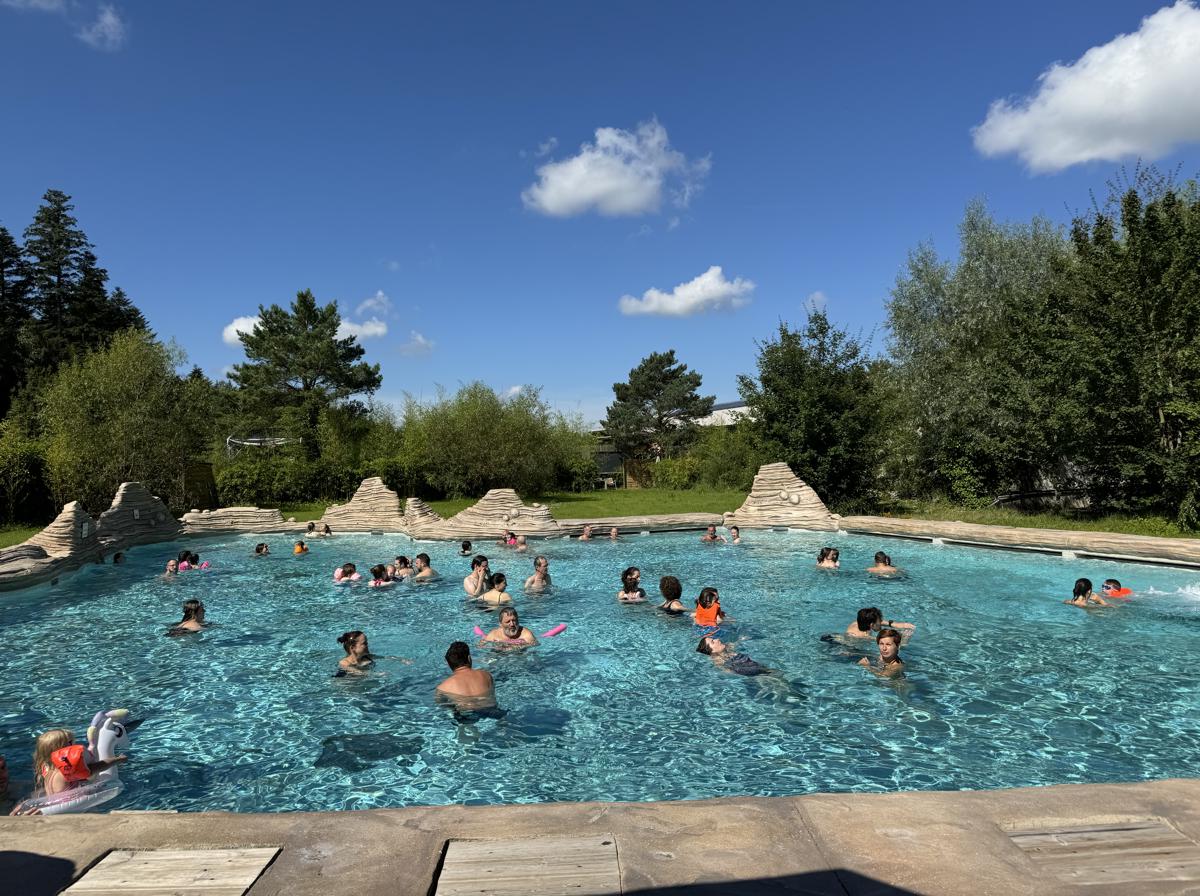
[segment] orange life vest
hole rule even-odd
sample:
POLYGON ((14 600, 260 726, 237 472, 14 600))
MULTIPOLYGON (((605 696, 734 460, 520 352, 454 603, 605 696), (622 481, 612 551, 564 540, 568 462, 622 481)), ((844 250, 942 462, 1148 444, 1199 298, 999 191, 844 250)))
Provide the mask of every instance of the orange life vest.
POLYGON ((74 744, 53 752, 50 758, 53 765, 62 775, 67 782, 72 783, 86 780, 90 775, 83 745, 74 744))
POLYGON ((706 627, 712 627, 718 625, 718 616, 720 612, 720 607, 719 600, 707 608, 701 606, 697 606, 694 613, 694 618, 695 624, 706 627))

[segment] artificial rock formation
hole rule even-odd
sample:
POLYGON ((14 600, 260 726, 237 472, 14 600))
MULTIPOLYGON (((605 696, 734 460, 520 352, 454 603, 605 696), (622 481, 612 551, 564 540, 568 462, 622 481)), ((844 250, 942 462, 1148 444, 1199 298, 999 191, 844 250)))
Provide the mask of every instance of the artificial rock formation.
POLYGON ((838 518, 830 512, 813 489, 796 476, 786 463, 774 463, 761 466, 753 481, 750 494, 738 510, 724 515, 725 526, 736 525, 743 528, 763 528, 777 526, 830 531, 838 530, 838 518))
POLYGON ((77 568, 82 564, 99 560, 102 555, 96 524, 78 502, 69 502, 50 525, 22 544, 0 551, 0 591, 11 590, 51 581, 61 574, 77 568))
POLYGON ((491 489, 481 500, 445 521, 441 525, 427 527, 422 536, 438 538, 466 538, 497 537, 507 529, 519 535, 538 537, 548 537, 562 535, 562 529, 550 513, 549 508, 540 504, 524 505, 514 489, 491 489))
POLYGON ((380 477, 371 477, 364 480, 348 504, 334 505, 326 509, 319 524, 327 524, 335 531, 401 531, 405 523, 397 493, 388 488, 380 477))
POLYGON ((295 529, 296 525, 285 522, 279 509, 262 509, 254 507, 231 507, 212 510, 193 510, 182 517, 185 533, 191 535, 202 535, 237 532, 268 532, 285 531, 295 529))
POLYGON ((140 482, 127 482, 121 484, 109 509, 100 515, 97 528, 101 542, 115 550, 121 550, 128 546, 173 540, 183 534, 183 527, 172 515, 166 505, 154 495, 140 482))
POLYGON ((445 520, 424 501, 414 497, 409 497, 406 502, 403 517, 403 530, 413 536, 420 537, 444 524, 445 520))

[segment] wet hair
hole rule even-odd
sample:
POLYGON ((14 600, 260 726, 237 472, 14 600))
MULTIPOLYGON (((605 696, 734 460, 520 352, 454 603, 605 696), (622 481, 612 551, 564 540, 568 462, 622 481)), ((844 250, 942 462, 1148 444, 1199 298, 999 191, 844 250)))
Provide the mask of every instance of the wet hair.
POLYGON ((398 555, 395 559, 397 568, 411 568, 411 562, 406 556, 398 555))
MULTIPOLYGON (((469 553, 472 548, 472 543, 468 540, 463 540, 461 543, 461 549, 463 553, 469 553)), ((462 642, 455 642, 456 644, 462 642)))
POLYGON ((1077 598, 1086 596, 1093 591, 1093 586, 1091 580, 1086 578, 1080 578, 1075 583, 1073 591, 1073 597, 1077 598))
POLYGON ((659 586, 661 595, 669 602, 678 601, 682 594, 682 588, 681 584, 677 578, 673 576, 665 576, 660 579, 659 586))
POLYGON ((315 532, 316 528, 316 523, 313 521, 309 521, 306 528, 306 533, 310 534, 315 532))
POLYGON ((421 561, 427 566, 428 566, 430 562, 430 556, 426 553, 423 552, 419 554, 413 559, 421 561))
POLYGON ((696 602, 697 606, 707 609, 711 607, 719 601, 718 591, 714 588, 710 587, 706 587, 701 590, 696 602))
POLYGON ((735 532, 740 533, 740 529, 738 526, 734 525, 729 527, 729 531, 731 532, 735 532))
POLYGON ((189 562, 191 554, 189 550, 186 549, 179 552, 177 559, 179 563, 189 562))
POLYGON ((882 613, 878 608, 874 607, 860 609, 857 614, 856 624, 860 632, 867 632, 872 628, 873 624, 882 622, 882 613))
POLYGON ((548 559, 543 555, 536 555, 533 560, 533 564, 535 569, 539 567, 542 563, 546 563, 548 566, 548 559))
POLYGON ((264 553, 269 549, 267 543, 259 543, 255 545, 254 553, 260 555, 264 553))
POLYGON ((357 571, 354 563, 348 562, 342 565, 341 569, 343 577, 348 577, 354 575, 357 571))
POLYGON ((337 638, 337 642, 342 645, 347 655, 351 653, 353 646, 364 633, 360 630, 353 630, 345 632, 337 638))
POLYGON ((305 547, 306 545, 304 541, 302 540, 297 540, 295 543, 296 546, 305 547))
POLYGON ((331 535, 332 531, 329 524, 325 523, 323 527, 323 534, 327 535, 331 535))
MULTIPOLYGON (((1120 582, 1113 578, 1109 578, 1104 581, 1103 585, 1115 589, 1119 589, 1122 587, 1120 582)), ((114 556, 114 562, 116 562, 116 558, 114 556)))
POLYGON ((818 564, 828 561, 837 562, 840 556, 838 548, 828 547, 822 547, 819 552, 817 560, 818 564))
POLYGON ((891 558, 883 551, 877 551, 874 556, 875 563, 879 565, 892 566, 891 558))
POLYGON ((182 604, 183 617, 180 623, 184 623, 195 620, 198 616, 204 612, 204 605, 200 600, 194 599, 189 599, 182 604))
POLYGON ((112 558, 113 565, 122 563, 124 560, 124 553, 119 551, 114 554, 112 558))
POLYGON ((502 590, 507 583, 507 579, 504 573, 499 571, 492 574, 489 581, 489 584, 492 589, 502 590))
POLYGON ((455 670, 462 667, 471 667, 471 660, 469 647, 465 642, 459 641, 455 641, 449 647, 445 655, 446 662, 451 670, 455 670))
POLYGON ((200 556, 194 552, 189 553, 189 562, 193 565, 198 565, 200 562, 200 556))
POLYGON ((706 635, 700 638, 700 640, 696 649, 697 652, 706 655, 712 655, 713 651, 710 642, 710 636, 706 635))
POLYGON ((877 643, 886 638, 890 638, 895 641, 897 648, 897 658, 900 645, 902 642, 902 635, 895 628, 882 628, 878 633, 876 639, 877 643))
POLYGON ((621 576, 622 584, 626 591, 630 591, 640 576, 640 568, 632 566, 625 569, 621 576), (635 573, 639 575, 635 577, 635 573))
POLYGON ((51 755, 57 751, 71 745, 75 739, 72 730, 61 728, 56 728, 47 731, 38 736, 32 756, 34 771, 35 794, 45 789, 45 776, 42 769, 51 763, 51 755))
POLYGON ((488 558, 481 554, 479 554, 472 558, 470 566, 473 571, 483 564, 488 562, 488 558))
POLYGON ((387 571, 386 565, 378 564, 371 567, 370 572, 374 580, 376 581, 385 579, 387 571))
POLYGON ((512 607, 506 607, 500 611, 499 620, 502 624, 506 616, 512 616, 513 620, 519 625, 519 616, 516 609, 512 607))

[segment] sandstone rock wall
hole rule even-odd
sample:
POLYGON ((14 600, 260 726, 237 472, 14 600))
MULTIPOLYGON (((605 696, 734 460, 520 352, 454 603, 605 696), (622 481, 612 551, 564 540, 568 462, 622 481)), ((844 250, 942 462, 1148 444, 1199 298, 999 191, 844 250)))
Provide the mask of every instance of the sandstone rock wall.
POLYGON ((762 528, 778 526, 830 531, 838 529, 838 518, 829 511, 814 490, 796 476, 786 463, 774 463, 761 466, 753 481, 751 492, 738 510, 724 515, 725 526, 736 525, 743 528, 762 528))
POLYGON ((240 532, 273 532, 303 529, 299 524, 286 522, 278 509, 263 509, 252 507, 232 507, 213 510, 193 511, 183 515, 181 521, 187 535, 201 535, 240 532))
POLYGON ((420 533, 423 537, 463 539, 497 537, 507 528, 516 534, 531 537, 554 537, 562 534, 561 526, 551 515, 548 507, 540 504, 524 505, 514 489, 492 489, 478 502, 439 524, 426 526, 420 533))
POLYGON ((134 545, 172 540, 183 535, 183 526, 172 515, 166 505, 139 482, 127 482, 121 484, 109 509, 100 515, 96 525, 101 542, 115 551, 134 545))
POLYGON ((372 477, 364 480, 348 504, 329 506, 318 525, 328 524, 335 533, 342 531, 363 531, 380 530, 394 532, 403 530, 404 518, 397 493, 388 488, 380 477, 372 477))
POLYGON ((26 587, 49 581, 86 563, 95 562, 103 555, 95 521, 88 515, 79 502, 70 502, 47 527, 22 544, 0 551, 0 592, 26 587))
POLYGON ((422 537, 428 532, 436 531, 438 527, 444 525, 445 520, 424 501, 414 497, 409 497, 406 501, 402 524, 403 531, 413 536, 422 537))

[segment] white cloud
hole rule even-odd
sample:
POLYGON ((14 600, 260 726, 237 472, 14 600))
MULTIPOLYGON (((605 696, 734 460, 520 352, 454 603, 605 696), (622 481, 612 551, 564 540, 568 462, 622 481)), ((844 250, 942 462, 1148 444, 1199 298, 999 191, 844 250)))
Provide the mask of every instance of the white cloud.
POLYGON ((1072 64, 1053 63, 1040 77, 1035 94, 1015 101, 1003 99, 993 102, 984 121, 973 130, 974 145, 985 157, 1016 153, 1033 172, 1054 172, 1085 161, 1113 161, 1134 156, 1158 158, 1182 143, 1200 140, 1200 9, 1188 0, 1181 0, 1145 18, 1136 32, 1119 35, 1105 44, 1090 49, 1072 64))
POLYGON ((0 0, 0 5, 15 9, 45 12, 66 12, 66 0, 0 0))
POLYGON ((260 320, 258 316, 244 316, 236 318, 223 329, 222 337, 224 342, 231 346, 240 346, 239 333, 252 332, 260 320))
POLYGON ((811 311, 825 311, 828 303, 828 297, 822 291, 818 290, 809 294, 806 299, 805 307, 811 311))
POLYGON ((746 305, 756 285, 751 281, 738 278, 732 281, 725 279, 720 266, 712 266, 707 271, 690 281, 676 286, 669 294, 654 288, 647 290, 640 299, 628 295, 622 296, 618 303, 620 311, 627 315, 649 314, 680 317, 720 309, 735 309, 746 305))
POLYGON ((658 212, 661 206, 664 188, 669 179, 674 185, 672 195, 676 206, 685 207, 699 189, 711 166, 708 158, 691 162, 681 153, 671 148, 666 129, 655 120, 638 124, 635 131, 606 127, 596 129, 594 143, 583 143, 578 154, 565 159, 548 162, 537 169, 538 181, 521 193, 526 208, 551 216, 568 217, 594 211, 607 216, 634 216, 658 212))
POLYGON ((410 336, 410 340, 399 347, 399 351, 401 355, 412 357, 429 354, 435 348, 435 343, 425 337, 416 330, 412 330, 410 336))
POLYGON ((126 41, 128 29, 126 24, 112 5, 101 3, 96 20, 90 25, 84 27, 76 34, 80 39, 95 49, 106 51, 115 51, 121 48, 126 41))
POLYGON ((389 330, 385 322, 376 317, 372 317, 367 320, 359 323, 344 320, 340 323, 336 333, 336 338, 344 339, 352 336, 360 340, 385 336, 389 330))
POLYGON ((680 226, 681 220, 679 216, 672 216, 668 221, 667 230, 672 231, 676 229, 680 226))
POLYGON ((378 315, 388 315, 392 309, 392 304, 390 299, 382 290, 378 290, 375 294, 362 301, 357 307, 355 312, 357 316, 361 316, 368 312, 378 315))
POLYGON ((552 135, 551 137, 539 144, 537 150, 533 153, 538 158, 548 155, 556 149, 558 145, 558 139, 552 135))
POLYGON ((396 272, 400 270, 401 266, 400 261, 393 259, 388 259, 383 262, 384 267, 389 271, 396 272))
POLYGON ((522 391, 522 386, 518 385, 513 385, 508 388, 504 393, 505 397, 510 398, 517 396, 522 391))

